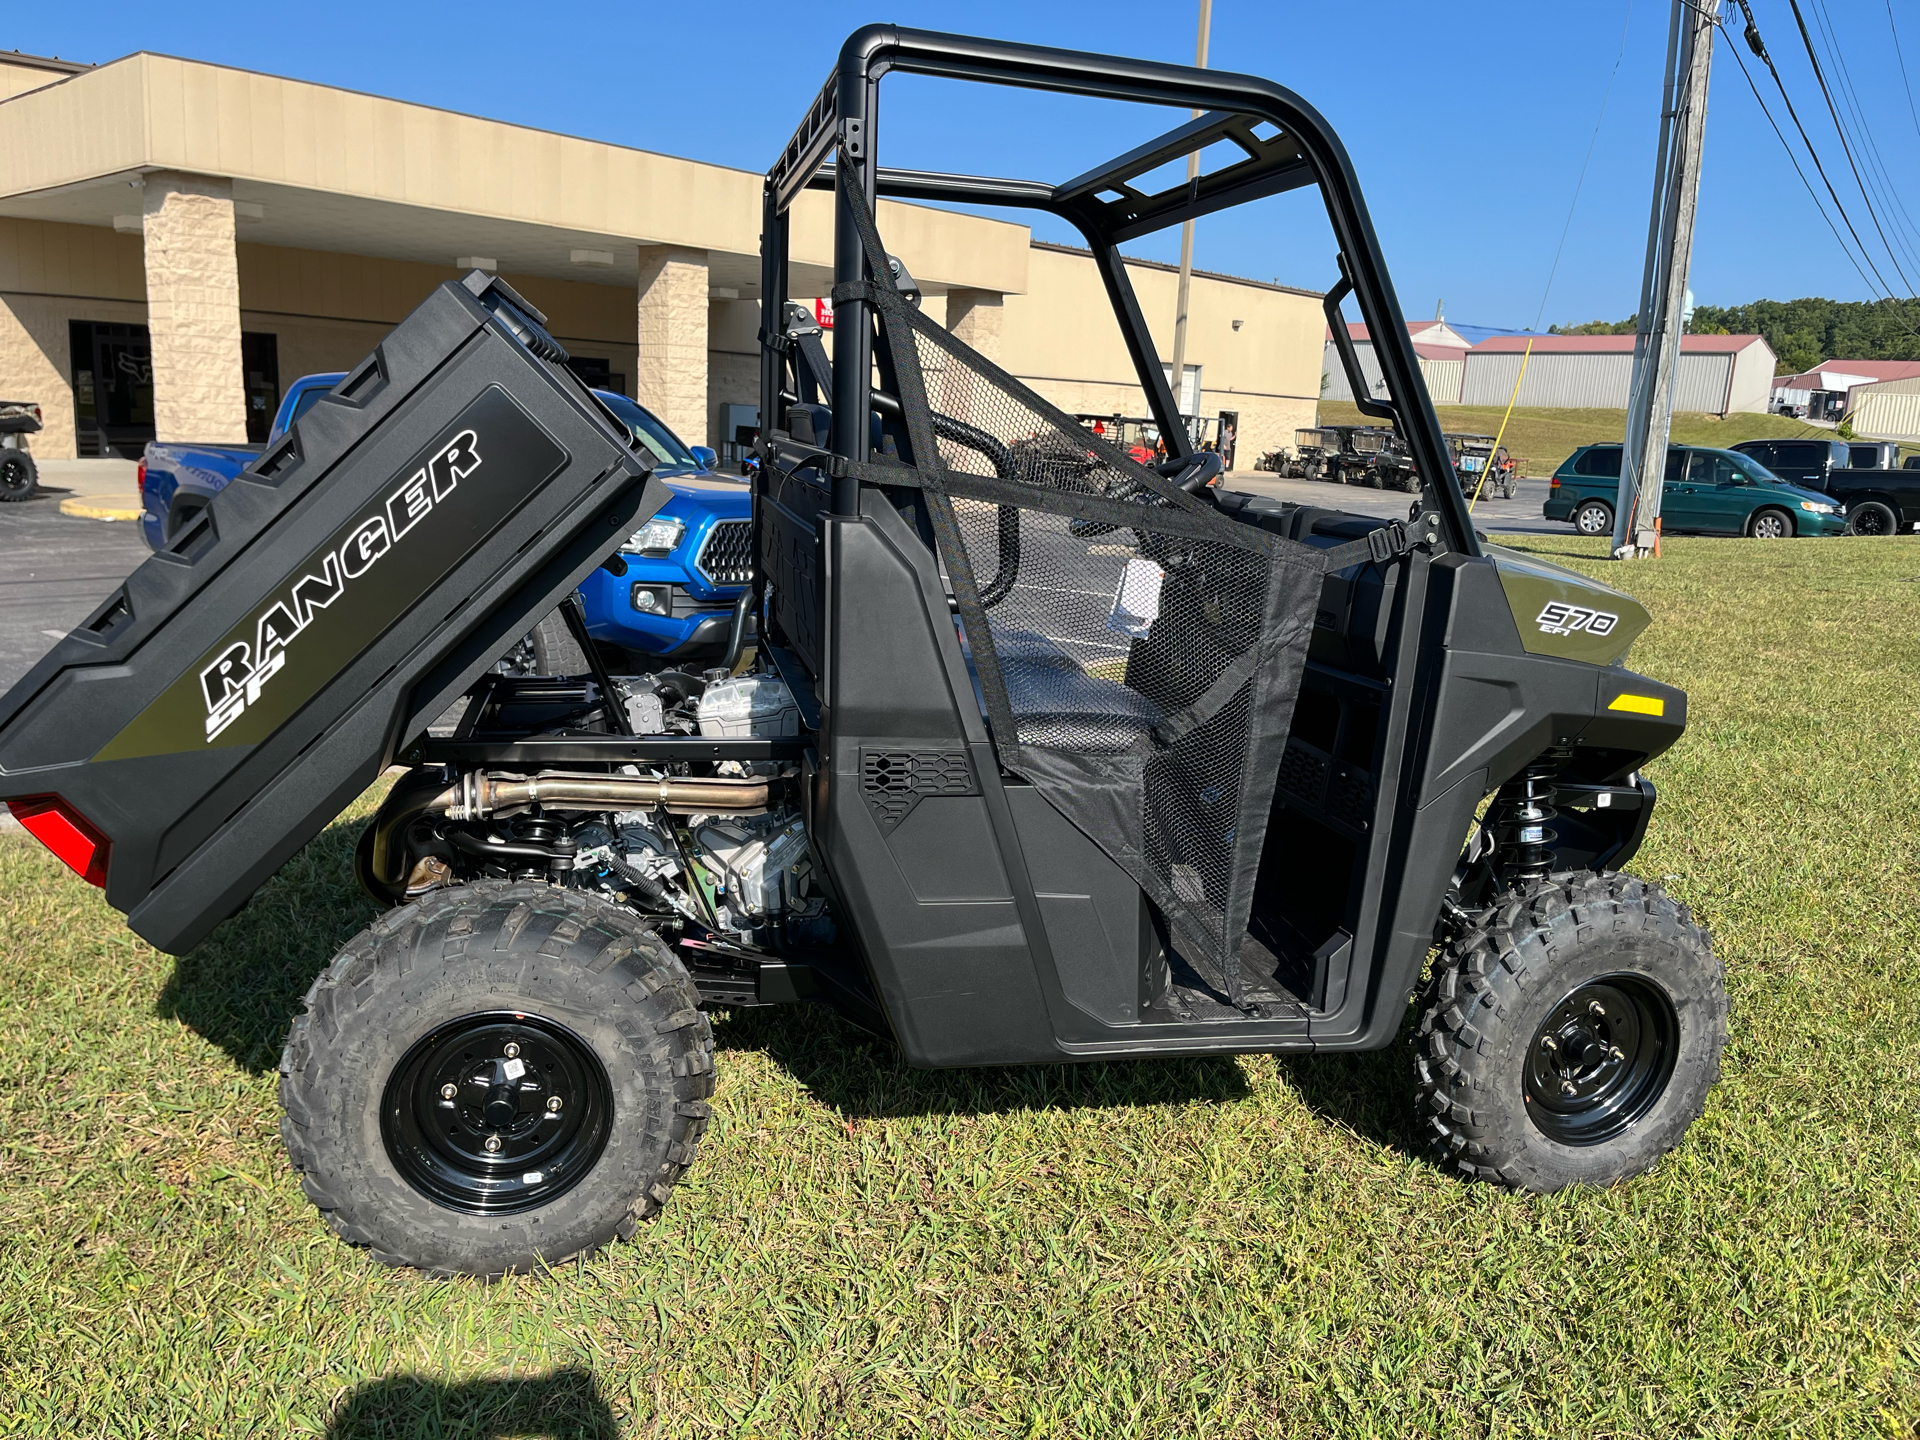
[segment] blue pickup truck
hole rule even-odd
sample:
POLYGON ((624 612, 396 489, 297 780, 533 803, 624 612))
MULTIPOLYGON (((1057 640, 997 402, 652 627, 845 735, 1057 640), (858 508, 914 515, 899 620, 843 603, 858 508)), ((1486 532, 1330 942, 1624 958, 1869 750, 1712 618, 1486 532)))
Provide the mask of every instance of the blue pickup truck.
MULTIPOLYGON (((744 480, 717 472, 715 451, 702 446, 688 447, 652 413, 616 392, 593 392, 655 458, 655 475, 667 482, 675 497, 622 545, 623 576, 599 569, 581 587, 589 633, 602 648, 630 654, 630 669, 654 669, 660 661, 693 662, 722 655, 731 637, 733 606, 752 576, 751 499, 744 480)), ((143 536, 156 550, 177 535, 210 500, 264 452, 264 445, 199 445, 149 442, 139 470, 143 536)), ((274 419, 267 444, 273 443, 343 378, 342 372, 304 376, 290 386, 274 419)), ((527 641, 537 654, 528 658, 543 674, 572 668, 563 656, 551 658, 547 651, 562 631, 545 622, 527 641)))

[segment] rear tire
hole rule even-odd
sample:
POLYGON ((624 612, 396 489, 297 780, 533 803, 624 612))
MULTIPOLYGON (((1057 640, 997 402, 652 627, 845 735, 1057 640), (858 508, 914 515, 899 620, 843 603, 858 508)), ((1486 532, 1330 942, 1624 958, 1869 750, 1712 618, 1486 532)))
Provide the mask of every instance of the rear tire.
POLYGON ((1894 535, 1898 530, 1898 520, 1891 507, 1879 501, 1864 501, 1851 508, 1848 521, 1848 533, 1858 536, 1880 537, 1894 535))
POLYGON ((37 465, 30 453, 4 448, 0 453, 0 503, 24 501, 33 495, 37 487, 37 465))
POLYGON ((1603 501, 1589 500, 1579 505, 1571 516, 1571 522, 1578 533, 1584 536, 1612 536, 1614 524, 1614 509, 1603 501))
POLYGON ((632 1235, 640 1221, 658 1212, 698 1150, 714 1082, 712 1033, 688 974, 658 937, 627 912, 576 892, 536 883, 487 881, 431 894, 386 915, 349 943, 314 984, 291 1030, 281 1064, 282 1135, 303 1189, 335 1233, 384 1264, 487 1277, 530 1271, 632 1235))
POLYGON ((1751 538, 1768 539, 1792 538, 1795 533, 1792 517, 1782 510, 1770 507, 1758 510, 1749 517, 1746 529, 1747 536, 1751 538))
POLYGON ((557 609, 542 619, 530 633, 534 658, 534 674, 544 677, 573 677, 591 673, 588 658, 557 609))
POLYGON ((1418 1103, 1426 1134, 1444 1164, 1469 1176, 1544 1194, 1578 1184, 1602 1187, 1645 1172, 1681 1141, 1717 1079, 1728 1027, 1724 974, 1705 932, 1659 887, 1627 874, 1579 871, 1558 874, 1522 895, 1512 892, 1442 953, 1427 991, 1415 1047, 1418 1103))

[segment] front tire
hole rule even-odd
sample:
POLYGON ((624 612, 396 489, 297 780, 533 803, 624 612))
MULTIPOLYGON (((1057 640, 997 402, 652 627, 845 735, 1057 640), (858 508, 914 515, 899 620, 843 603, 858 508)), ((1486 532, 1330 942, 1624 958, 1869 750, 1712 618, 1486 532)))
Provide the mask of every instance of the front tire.
POLYGON ((1717 1079, 1728 1027, 1724 975, 1705 932, 1661 889, 1628 874, 1560 873, 1523 894, 1512 893, 1452 942, 1436 965, 1416 1040, 1416 1084, 1425 1133, 1445 1164, 1468 1176, 1547 1194, 1574 1185, 1606 1186, 1651 1169, 1703 1112, 1706 1093, 1717 1079))
POLYGON ((714 1082, 712 1033, 688 974, 658 937, 627 912, 590 897, 543 884, 487 881, 431 894, 388 914, 348 943, 311 989, 290 1033, 281 1064, 282 1135, 303 1189, 336 1234, 388 1265, 488 1277, 534 1270, 632 1235, 640 1221, 658 1212, 699 1148, 714 1082))
POLYGON ((1894 535, 1898 529, 1898 520, 1891 507, 1879 501, 1864 501, 1850 509, 1848 521, 1848 532, 1857 536, 1879 537, 1894 535))
POLYGON ((1582 503, 1571 516, 1573 526, 1580 535, 1593 537, 1613 535, 1614 515, 1612 507, 1600 500, 1590 500, 1582 503))
POLYGON ((37 465, 30 453, 9 448, 0 449, 0 503, 24 501, 33 495, 37 487, 37 465))
POLYGON ((1769 539, 1792 538, 1795 533, 1792 519, 1785 511, 1773 508, 1763 508, 1755 512, 1749 519, 1745 532, 1750 538, 1769 539))
POLYGON ((534 660, 534 674, 543 677, 575 677, 589 674, 591 669, 587 655, 557 609, 546 616, 529 632, 534 660))

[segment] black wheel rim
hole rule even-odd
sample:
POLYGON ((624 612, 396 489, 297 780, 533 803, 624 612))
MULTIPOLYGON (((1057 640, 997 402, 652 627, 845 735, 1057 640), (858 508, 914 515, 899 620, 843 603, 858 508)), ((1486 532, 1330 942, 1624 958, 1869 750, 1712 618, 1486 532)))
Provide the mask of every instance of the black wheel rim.
POLYGON ((1569 1146, 1592 1146, 1614 1138, 1645 1117, 1659 1100, 1671 1077, 1677 1052, 1678 1024, 1675 1009, 1664 992, 1642 977, 1622 974, 1603 977, 1583 984, 1554 1007, 1533 1037, 1525 1059, 1525 1106, 1535 1126, 1550 1139, 1569 1146))
POLYGON ((1875 507, 1869 507, 1862 510, 1858 515, 1855 522, 1856 533, 1871 536, 1878 536, 1886 533, 1891 527, 1886 524, 1884 514, 1875 507))
POLYGON ((381 1107, 382 1136, 390 1159, 408 1184, 437 1203, 470 1214, 507 1214, 538 1208, 557 1199, 590 1172, 604 1148, 613 1116, 612 1089, 604 1066, 588 1044, 568 1028, 543 1018, 493 1011, 452 1020, 416 1042, 390 1076, 381 1107))
POLYGON ((31 488, 32 480, 26 462, 15 454, 0 454, 0 490, 22 495, 31 488))

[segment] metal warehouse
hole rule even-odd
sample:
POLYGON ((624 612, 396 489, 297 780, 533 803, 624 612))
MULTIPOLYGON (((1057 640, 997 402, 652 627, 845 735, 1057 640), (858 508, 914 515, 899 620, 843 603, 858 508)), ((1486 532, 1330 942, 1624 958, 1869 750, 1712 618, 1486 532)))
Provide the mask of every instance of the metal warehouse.
MULTIPOLYGON (((1436 405, 1458 402, 1463 378, 1464 359, 1472 343, 1442 319, 1406 322, 1419 366, 1430 395, 1436 405)), ((1346 326, 1364 377, 1374 398, 1386 398, 1387 390, 1366 324, 1354 322, 1346 326)), ((1322 363, 1323 377, 1322 398, 1351 402, 1353 393, 1330 332, 1326 336, 1322 363)))
MULTIPOLYGON (((1576 336, 1548 335, 1490 337, 1467 352, 1459 403, 1482 406, 1507 406, 1525 357, 1526 364, 1516 403, 1528 407, 1625 409, 1628 404, 1635 340, 1633 335, 1576 336)), ((1718 414, 1767 411, 1776 364, 1774 352, 1759 335, 1684 335, 1673 406, 1676 411, 1718 414)))
MULTIPOLYGON (((45 457, 135 453, 149 439, 233 443, 262 438, 285 385, 302 374, 350 368, 441 281, 474 267, 499 273, 547 314, 581 378, 646 403, 690 443, 728 444, 753 420, 757 398, 761 174, 190 60, 140 52, 98 67, 0 54, 0 395, 41 404, 47 423, 34 448, 45 457)), ((923 288, 931 316, 1067 410, 1139 416, 1147 412, 1119 331, 1088 297, 1104 293, 1090 255, 1035 241, 1025 225, 886 201, 881 225, 923 288)), ((1240 454, 1277 448, 1316 416, 1324 319, 1316 292, 1196 271, 1180 395, 1189 413, 1236 428, 1240 454)), ((791 298, 809 302, 832 288, 831 197, 811 192, 795 207, 791 298)), ((1141 260, 1128 266, 1161 354, 1172 350, 1177 281, 1171 267, 1141 260)))

